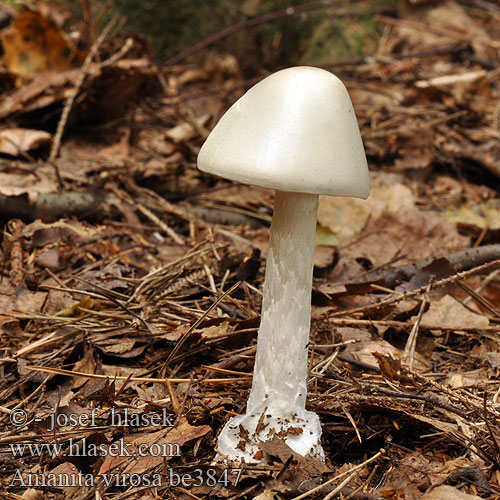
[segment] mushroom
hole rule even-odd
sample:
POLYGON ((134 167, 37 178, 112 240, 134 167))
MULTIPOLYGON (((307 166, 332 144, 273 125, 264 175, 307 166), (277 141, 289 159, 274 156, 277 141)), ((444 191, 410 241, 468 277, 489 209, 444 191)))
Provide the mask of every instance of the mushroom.
POLYGON ((198 169, 232 180, 276 190, 265 276, 261 317, 252 385, 245 414, 230 418, 219 435, 217 448, 220 456, 249 463, 260 461, 265 457, 260 444, 278 436, 296 453, 324 459, 324 453, 320 443, 321 427, 318 415, 306 409, 307 350, 309 339, 316 220, 319 195, 348 196, 366 198, 369 193, 369 177, 367 163, 357 122, 348 93, 341 81, 327 70, 311 67, 292 67, 272 74, 247 91, 221 118, 201 148, 198 158, 198 169))

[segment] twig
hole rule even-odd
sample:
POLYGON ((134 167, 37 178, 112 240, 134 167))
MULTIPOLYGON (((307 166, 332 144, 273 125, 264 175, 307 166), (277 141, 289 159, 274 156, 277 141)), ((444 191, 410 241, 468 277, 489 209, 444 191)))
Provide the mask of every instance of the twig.
MULTIPOLYGON (((426 285, 410 291, 396 297, 392 297, 366 306, 362 306, 345 311, 340 311, 326 314, 333 317, 350 315, 361 312, 364 312, 402 301, 403 300, 417 296, 423 293, 427 290, 428 285, 426 285)), ((436 288, 445 285, 450 284, 486 270, 492 267, 500 266, 500 259, 498 259, 473 268, 467 271, 457 273, 451 276, 435 282, 431 288, 436 288)))
POLYGON ((344 481, 324 497, 324 500, 330 500, 342 490, 358 473, 359 472, 355 471, 350 474, 344 481))
POLYGON ((397 398, 422 401, 429 403, 432 406, 437 406, 462 417, 467 419, 468 413, 440 399, 432 394, 409 394, 386 389, 382 387, 378 387, 374 389, 376 392, 393 398, 397 398))
POLYGON ((251 380, 251 376, 236 378, 208 379, 193 380, 192 378, 154 378, 126 376, 115 376, 99 374, 91 374, 83 372, 68 370, 36 365, 29 365, 25 368, 30 371, 34 371, 54 374, 65 375, 75 377, 83 377, 91 379, 117 380, 126 381, 152 383, 158 383, 165 384, 167 381, 173 383, 184 383, 192 381, 195 383, 212 383, 246 381, 251 380))
POLYGON ((122 58, 126 53, 132 47, 133 43, 133 40, 130 36, 126 41, 124 45, 120 48, 120 50, 103 62, 99 64, 100 69, 101 68, 109 66, 113 64, 122 58))
MULTIPOLYGON (((342 473, 335 476, 324 483, 298 496, 293 498, 292 500, 301 500, 315 493, 323 488, 328 485, 349 474, 349 481, 354 473, 380 457, 385 454, 385 450, 381 449, 380 451, 362 463, 357 465, 350 469, 342 473)), ((342 485, 348 484, 343 482, 342 485)))
POLYGON ((191 326, 185 334, 179 340, 168 356, 164 364, 165 368, 167 366, 177 353, 191 334, 201 323, 206 317, 224 298, 232 293, 241 284, 240 280, 229 289, 218 297, 207 309, 191 326))
MULTIPOLYGON (((339 318, 333 317, 328 320, 333 324, 339 326, 376 326, 389 327, 403 329, 409 329, 413 326, 411 322, 407 322, 394 320, 375 320, 351 318, 339 318)), ((476 326, 461 326, 459 331, 464 332, 483 333, 481 332, 500 333, 500 325, 498 326, 492 326, 479 328, 476 326)), ((438 323, 434 325, 426 325, 426 330, 457 331, 455 327, 440 326, 438 323)))
POLYGON ((79 76, 70 94, 65 103, 57 128, 48 161, 53 164, 58 154, 63 133, 72 107, 75 99, 88 73, 89 68, 96 54, 98 49, 111 30, 116 24, 117 24, 119 17, 115 16, 108 23, 92 46, 80 70, 79 76))
MULTIPOLYGON (((374 17, 381 22, 393 25, 398 25, 419 31, 432 33, 450 38, 462 42, 466 40, 469 42, 479 41, 471 35, 455 31, 441 28, 424 23, 399 19, 379 15, 374 17)), ((481 42, 491 47, 496 49, 500 48, 500 42, 495 40, 480 39, 481 42)))
POLYGON ((459 3, 465 4, 465 5, 478 7, 483 9, 488 10, 495 12, 500 13, 500 6, 484 0, 459 0, 459 3))
POLYGON ((352 498, 356 499, 358 497, 358 493, 364 488, 368 485, 369 485, 373 478, 378 468, 378 465, 375 465, 368 478, 357 488, 350 493, 345 497, 345 500, 351 500, 352 498))
POLYGON ((148 218, 155 223, 167 234, 171 237, 174 242, 182 246, 184 243, 183 239, 172 229, 166 224, 162 221, 153 213, 143 205, 139 203, 133 203, 139 211, 148 218))
POLYGON ((86 44, 86 48, 91 47, 94 42, 94 33, 92 19, 92 10, 90 0, 81 0, 82 6, 83 21, 82 38, 83 42, 86 44))
POLYGON ((0 212, 4 216, 29 220, 45 217, 55 218, 77 216, 93 213, 98 209, 104 199, 104 195, 102 191, 98 189, 90 189, 85 191, 68 191, 61 193, 40 193, 32 203, 27 197, 17 196, 7 196, 0 193, 0 212))
POLYGON ((495 458, 496 458, 495 464, 498 468, 500 457, 500 446, 488 418, 487 397, 487 392, 485 389, 483 397, 483 410, 484 420, 491 438, 493 442, 493 448, 496 454, 495 458))
MULTIPOLYGON (((427 298, 425 294, 421 304, 420 309, 407 341, 403 354, 402 359, 403 361, 407 361, 409 359, 408 365, 410 369, 413 369, 415 350, 417 337, 420 324, 425 308, 427 304, 427 298)), ((431 289, 432 279, 427 288, 427 294, 431 289)))
POLYGON ((371 271, 350 280, 346 283, 362 283, 381 280, 384 280, 386 286, 391 287, 395 286, 403 281, 409 281, 411 278, 431 264, 441 259, 446 259, 452 269, 459 265, 462 270, 467 270, 471 268, 488 262, 500 258, 500 244, 492 244, 474 248, 468 248, 435 257, 425 259, 405 265, 371 271))
MULTIPOLYGON (((474 293, 478 294, 497 277, 498 274, 500 274, 500 269, 498 269, 493 271, 483 280, 482 281, 478 287, 474 289, 474 293)), ((472 298, 471 294, 467 297, 463 300, 463 304, 466 305, 472 298)))
POLYGON ((482 297, 474 290, 468 286, 460 282, 457 282, 457 286, 461 288, 466 292, 477 302, 490 312, 492 314, 498 318, 500 318, 500 309, 494 304, 486 298, 482 297))

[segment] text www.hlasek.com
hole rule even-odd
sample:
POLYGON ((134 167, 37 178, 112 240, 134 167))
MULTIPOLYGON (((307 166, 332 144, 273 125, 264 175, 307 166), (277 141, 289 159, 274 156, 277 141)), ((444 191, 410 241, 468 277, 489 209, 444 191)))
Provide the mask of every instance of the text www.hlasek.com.
POLYGON ((117 457, 144 457, 148 456, 161 457, 173 457, 181 455, 179 444, 175 443, 142 443, 138 444, 126 443, 123 438, 110 444, 99 443, 99 444, 89 442, 84 438, 75 442, 71 437, 64 447, 58 443, 19 443, 9 444, 10 450, 14 457, 31 456, 40 456, 47 453, 51 458, 56 458, 64 455, 66 457, 102 457, 106 456, 117 457))

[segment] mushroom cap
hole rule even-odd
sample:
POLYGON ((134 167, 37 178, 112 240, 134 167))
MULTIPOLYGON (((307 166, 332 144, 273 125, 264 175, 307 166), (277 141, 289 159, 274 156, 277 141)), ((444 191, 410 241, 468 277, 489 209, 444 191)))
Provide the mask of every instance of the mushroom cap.
POLYGON ((281 70, 260 81, 231 106, 214 128, 201 148, 198 158, 198 168, 205 172, 240 182, 284 191, 366 198, 370 189, 368 168, 358 125, 349 95, 342 82, 330 72, 318 68, 302 66, 281 70))

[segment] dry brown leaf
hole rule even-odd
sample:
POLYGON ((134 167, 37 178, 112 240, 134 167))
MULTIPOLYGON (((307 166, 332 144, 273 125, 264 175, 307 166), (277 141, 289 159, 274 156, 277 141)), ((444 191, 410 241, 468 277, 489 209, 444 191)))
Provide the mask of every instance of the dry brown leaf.
POLYGON ((201 332, 201 338, 205 340, 214 339, 221 337, 224 337, 234 332, 235 326, 230 324, 230 320, 226 320, 219 325, 210 326, 205 328, 201 332))
POLYGON ((109 146, 99 149, 95 152, 95 157, 101 159, 105 160, 113 165, 121 165, 125 161, 129 154, 129 144, 131 131, 129 127, 125 128, 119 141, 113 145, 109 146))
POLYGON ((43 166, 34 173, 28 172, 24 173, 14 172, 0 172, 0 194, 8 197, 15 196, 27 195, 31 202, 35 201, 38 195, 42 193, 48 193, 57 192, 58 185, 57 180, 53 172, 54 168, 50 167, 50 169, 43 166))
POLYGON ((474 144, 470 144, 465 146, 460 145, 455 154, 465 159, 471 159, 477 162, 498 178, 500 178, 500 164, 499 160, 500 156, 500 145, 499 145, 498 137, 485 144, 480 145, 474 144))
MULTIPOLYGON (((464 327, 469 328, 476 328, 481 329, 489 326, 489 321, 487 317, 472 312, 466 308, 455 299, 449 295, 445 295, 436 302, 431 303, 428 311, 423 314, 420 324, 423 327, 427 327, 459 330, 464 327)), ((416 319, 412 318, 413 322, 416 319)))
POLYGON ((19 156, 23 153, 36 149, 41 146, 47 144, 51 141, 51 134, 47 132, 38 130, 17 128, 13 128, 0 131, 0 153, 7 154, 13 156, 19 156))
POLYGON ((30 79, 40 73, 49 71, 58 72, 67 70, 73 67, 78 67, 83 62, 84 54, 77 49, 68 37, 57 28, 52 22, 37 11, 23 4, 20 11, 12 25, 2 32, 1 39, 4 52, 3 63, 7 69, 23 78, 30 79))
POLYGON ((425 80, 419 80, 414 84, 417 88, 426 89, 431 87, 446 91, 453 95, 458 102, 462 102, 469 99, 467 94, 475 95, 480 94, 485 98, 491 98, 489 91, 485 91, 488 87, 487 72, 484 70, 473 71, 435 77, 425 80))
MULTIPOLYGON (((345 204, 342 211, 342 199, 338 198, 328 202, 322 206, 330 208, 329 218, 319 219, 322 224, 329 225, 331 230, 339 235, 341 249, 340 258, 331 275, 332 280, 341 281, 355 277, 365 271, 358 263, 365 262, 371 267, 383 266, 396 260, 401 265, 446 253, 470 246, 470 239, 459 234, 457 228, 435 212, 421 210, 416 207, 413 194, 410 189, 386 175, 374 176, 374 185, 367 201, 357 200, 345 204), (359 231, 363 227, 359 234, 352 234, 359 231)), ((321 212, 320 201, 320 217, 327 214, 321 212)))
POLYGON ((254 500, 274 500, 275 496, 276 498, 277 493, 271 490, 266 488, 263 492, 258 495, 254 497, 254 500))
POLYGON ((107 354, 115 356, 126 359, 136 357, 141 355, 144 351, 148 345, 141 345, 135 346, 136 342, 132 340, 126 340, 124 339, 117 343, 115 338, 108 341, 96 341, 95 343, 101 350, 107 354))
MULTIPOLYGON (((91 64, 88 71, 90 76, 85 80, 85 99, 78 103, 78 118, 90 120, 97 122, 122 116, 130 99, 136 96, 139 88, 145 81, 153 75, 150 61, 145 58, 135 60, 120 60, 111 65, 100 67, 96 64, 91 64)), ((77 80, 81 73, 81 69, 73 69, 62 72, 42 73, 36 76, 33 81, 8 95, 0 101, 0 119, 15 113, 27 113, 60 103, 70 96, 77 80)))
POLYGON ((403 210, 415 209, 414 197, 411 189, 384 173, 380 173, 372 176, 372 188, 367 201, 355 198, 320 196, 318 212, 318 223, 339 237, 340 245, 344 245, 352 238, 359 234, 365 227, 369 219, 375 220, 386 214, 398 214, 403 210))
POLYGON ((33 313, 40 312, 43 305, 46 300, 47 295, 46 292, 31 292, 28 290, 23 290, 23 293, 17 294, 15 290, 7 290, 3 286, 0 290, 0 311, 7 313, 20 312, 33 313))
POLYGON ((486 369, 482 368, 481 369, 465 372, 467 373, 454 373, 448 374, 445 381, 445 385, 454 389, 473 386, 480 383, 480 382, 488 379, 488 374, 486 369))
POLYGON ((320 196, 318 211, 318 222, 320 226, 327 229, 339 238, 341 244, 361 231, 365 226, 368 220, 370 208, 366 201, 355 198, 343 198, 327 196, 320 196))
POLYGON ((398 466, 391 469, 391 470, 385 477, 384 485, 380 488, 380 492, 384 497, 391 498, 403 498, 406 500, 417 500, 421 498, 423 489, 424 492, 432 484, 430 478, 440 464, 432 462, 426 457, 419 452, 415 452, 406 456, 401 460, 398 461, 398 466))
POLYGON ((420 500, 481 500, 481 496, 467 494, 450 485, 441 485, 432 490, 421 497, 420 500))
POLYGON ((27 488, 29 489, 25 490, 21 497, 20 496, 21 500, 43 500, 43 493, 41 490, 37 490, 33 488, 27 488))
POLYGON ((93 227, 88 224, 75 220, 66 220, 62 219, 52 223, 45 223, 40 220, 37 220, 25 226, 22 233, 25 238, 32 238, 32 243, 34 247, 39 248, 54 242, 73 243, 81 239, 89 238, 96 235, 100 232, 99 228, 93 227))
POLYGON ((447 210, 442 214, 444 218, 462 227, 469 227, 482 229, 487 228, 494 231, 500 229, 500 198, 487 200, 486 202, 477 204, 470 201, 466 201, 457 208, 447 210))
MULTIPOLYGON (((74 364, 73 371, 91 374, 95 373, 96 366, 96 362, 94 358, 94 352, 92 348, 88 348, 83 357, 74 364)), ((74 377, 73 380, 72 388, 78 388, 84 385, 89 379, 85 377, 74 377)))
MULTIPOLYGON (((131 434, 123 438, 124 444, 131 443, 127 448, 131 453, 138 452, 139 449, 146 449, 150 445, 154 445, 155 450, 162 446, 167 451, 176 449, 176 445, 181 446, 188 442, 206 435, 212 429, 207 425, 191 426, 184 417, 177 427, 168 427, 155 432, 131 434)), ((121 464, 122 472, 132 474, 141 474, 161 464, 164 460, 168 460, 173 457, 169 455, 163 456, 156 456, 156 452, 142 456, 138 456, 131 459, 126 456, 115 456, 107 455, 104 460, 99 470, 99 475, 104 474, 113 468, 121 464)))
MULTIPOLYGON (((60 386, 56 389, 52 391, 48 391, 45 395, 44 399, 47 404, 52 408, 56 408, 62 413, 69 408, 75 395, 75 394, 71 389, 71 383, 69 381, 60 386)), ((66 427, 71 428, 71 424, 66 427)))
POLYGON ((330 267, 333 263, 335 259, 336 249, 329 246, 321 245, 316 245, 314 253, 314 266, 317 268, 322 269, 330 267))
POLYGON ((259 447, 265 452, 274 457, 277 457, 282 463, 286 463, 290 456, 293 456, 294 461, 301 470, 314 476, 322 474, 330 471, 329 467, 320 459, 310 456, 302 456, 293 451, 286 443, 285 441, 274 435, 273 438, 265 442, 261 441, 259 447))
MULTIPOLYGON (((199 133, 193 125, 186 121, 179 124, 165 132, 165 135, 175 143, 181 143, 185 141, 189 140, 199 135, 199 133)), ((205 114, 197 118, 195 118, 196 122, 199 127, 203 127, 208 121, 210 117, 210 114, 205 114)))
POLYGON ((50 269, 51 271, 55 271, 59 269, 61 265, 59 250, 56 248, 51 248, 36 255, 35 262, 39 267, 46 268, 50 269))
MULTIPOLYGON (((394 374, 401 366, 402 352, 387 341, 380 339, 371 341, 365 342, 358 346, 356 350, 350 351, 353 356, 360 361, 375 366, 380 365, 382 358, 387 359, 386 365, 388 368, 385 374, 390 381, 392 375, 395 379, 399 379, 399 375, 394 374), (394 364, 390 365, 390 359, 394 360, 394 364)), ((414 369, 420 373, 431 367, 431 363, 418 353, 415 353, 414 360, 414 369)), ((381 365, 380 367, 384 373, 384 368, 381 365)))
POLYGON ((65 99, 71 94, 73 86, 78 78, 79 70, 75 69, 60 73, 42 73, 35 78, 30 83, 25 85, 16 91, 5 97, 0 102, 0 119, 7 116, 20 111, 27 112, 42 108, 65 99))
POLYGON ((489 46, 490 37, 484 27, 472 18, 463 7, 453 0, 446 0, 439 2, 427 2, 421 7, 414 8, 411 1, 402 2, 409 8, 404 11, 403 16, 406 20, 419 23, 411 27, 398 26, 397 32, 405 39, 407 48, 432 47, 444 42, 459 40, 470 40, 477 57, 486 60, 495 59, 495 50, 489 46), (436 28, 439 32, 435 31, 431 28, 436 28), (450 37, 445 35, 449 33, 450 37), (429 25, 430 29, 426 29, 429 25))

